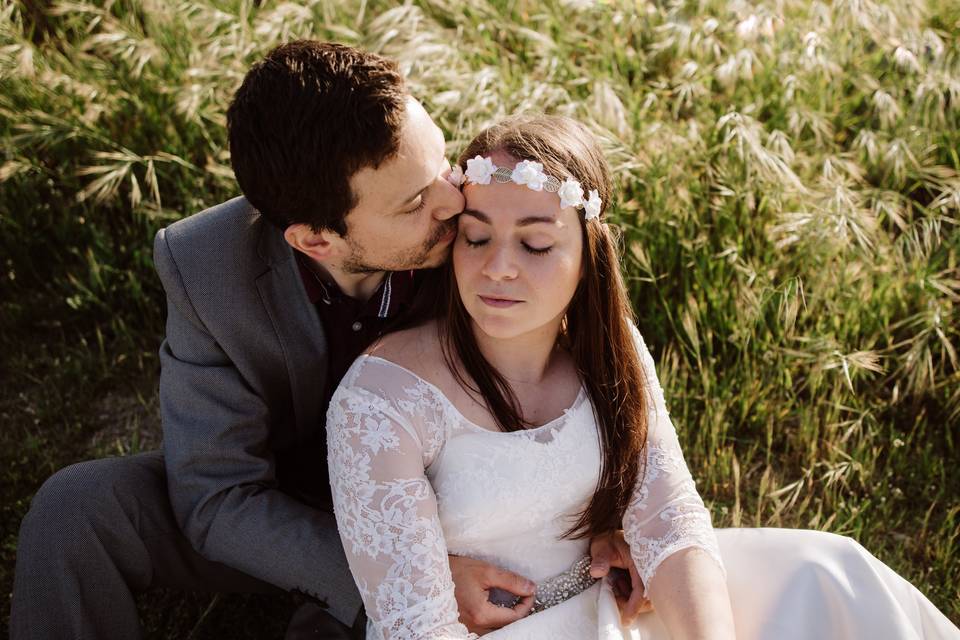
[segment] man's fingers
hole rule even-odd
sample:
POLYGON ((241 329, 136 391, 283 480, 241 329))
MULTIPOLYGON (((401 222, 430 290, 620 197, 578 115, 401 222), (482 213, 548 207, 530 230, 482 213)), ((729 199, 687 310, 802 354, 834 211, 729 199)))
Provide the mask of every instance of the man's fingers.
POLYGON ((629 546, 626 542, 622 531, 613 531, 608 533, 599 535, 591 540, 590 547, 591 562, 590 575, 595 578, 601 578, 607 575, 612 568, 626 569, 633 564, 629 546))
POLYGON ((524 617, 530 613, 535 603, 535 595, 530 595, 522 598, 513 608, 514 612, 518 613, 520 617, 524 617))
POLYGON ((486 588, 498 588, 509 592, 518 596, 531 596, 535 593, 536 585, 531 581, 519 575, 503 569, 492 568, 487 573, 487 581, 486 588))
POLYGON ((618 608, 620 614, 621 622, 622 626, 627 626, 630 622, 625 618, 624 613, 628 599, 626 596, 616 593, 614 595, 618 608))
POLYGON ((648 602, 644 595, 642 590, 635 589, 625 602, 621 612, 621 617, 625 624, 632 623, 637 616, 648 602))
POLYGON ((630 567, 631 590, 629 596, 620 608, 621 618, 624 625, 631 624, 649 602, 645 596, 645 588, 634 566, 630 567))
POLYGON ((590 547, 591 562, 590 569, 590 575, 594 578, 602 578, 608 574, 611 564, 612 557, 616 551, 613 545, 609 534, 605 534, 596 537, 591 540, 590 547))
POLYGON ((525 616, 532 609, 536 585, 525 578, 509 571, 501 569, 482 561, 450 555, 449 560, 455 587, 455 595, 460 613, 460 620, 470 631, 480 634, 500 628, 525 616), (501 603, 511 603, 511 607, 505 607, 494 604, 491 600, 501 603))
POLYGON ((498 606, 491 603, 487 604, 481 613, 481 619, 483 626, 488 628, 497 629, 521 619, 529 614, 534 604, 534 597, 531 595, 522 598, 518 603, 511 608, 498 606))
POLYGON ((592 578, 599 579, 604 577, 609 574, 610 568, 609 564, 606 560, 602 559, 593 558, 589 570, 590 575, 592 578))
POLYGON ((651 602, 645 597, 635 593, 629 599, 621 596, 616 596, 617 603, 620 610, 621 622, 625 627, 631 625, 641 613, 645 613, 653 610, 654 608, 651 602))

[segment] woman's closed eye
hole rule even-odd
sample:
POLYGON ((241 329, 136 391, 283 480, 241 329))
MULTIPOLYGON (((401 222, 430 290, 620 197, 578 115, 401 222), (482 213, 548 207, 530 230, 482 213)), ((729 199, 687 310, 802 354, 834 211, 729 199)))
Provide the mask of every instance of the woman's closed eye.
POLYGON ((549 246, 538 248, 528 245, 525 243, 521 243, 526 251, 534 255, 545 255, 550 252, 553 246, 549 246))
MULTIPOLYGON (((535 255, 545 255, 550 252, 553 246, 540 247, 536 247, 529 245, 522 241, 521 244, 528 253, 535 255)), ((469 247, 478 247, 487 243, 489 239, 482 239, 472 240, 468 237, 464 235, 464 240, 469 247)))

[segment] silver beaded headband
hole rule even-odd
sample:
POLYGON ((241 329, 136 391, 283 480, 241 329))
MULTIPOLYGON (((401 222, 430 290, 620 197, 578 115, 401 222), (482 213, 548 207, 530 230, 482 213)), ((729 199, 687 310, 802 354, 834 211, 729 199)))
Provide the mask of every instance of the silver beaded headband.
POLYGON ((597 190, 590 190, 587 199, 583 198, 584 192, 579 182, 568 178, 562 181, 555 177, 544 173, 542 163, 529 160, 520 161, 513 169, 494 165, 492 160, 478 155, 472 159, 468 160, 466 172, 456 164, 447 179, 456 186, 466 183, 483 185, 490 184, 491 180, 500 183, 513 182, 520 185, 525 185, 532 190, 557 193, 561 200, 561 208, 570 206, 584 210, 584 219, 588 221, 599 217, 602 203, 597 190))

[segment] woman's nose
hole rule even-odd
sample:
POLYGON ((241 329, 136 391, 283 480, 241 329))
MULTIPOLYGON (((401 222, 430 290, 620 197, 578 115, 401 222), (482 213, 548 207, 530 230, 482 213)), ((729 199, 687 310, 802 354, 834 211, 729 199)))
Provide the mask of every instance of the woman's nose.
POLYGON ((506 247, 500 248, 491 248, 490 253, 484 264, 482 272, 488 278, 495 281, 504 280, 510 280, 517 277, 518 271, 510 252, 506 247))

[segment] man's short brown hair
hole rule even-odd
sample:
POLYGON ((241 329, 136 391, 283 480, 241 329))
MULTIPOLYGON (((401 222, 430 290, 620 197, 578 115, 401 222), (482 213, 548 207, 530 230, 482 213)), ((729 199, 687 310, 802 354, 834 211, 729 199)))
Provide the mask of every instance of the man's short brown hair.
POLYGON ((349 185, 350 177, 360 169, 377 166, 397 153, 408 93, 396 63, 380 56, 340 44, 303 40, 280 45, 250 69, 228 108, 227 123, 233 170, 243 194, 265 217, 281 228, 296 223, 307 223, 316 230, 327 229, 346 235, 345 216, 358 202, 349 185))

